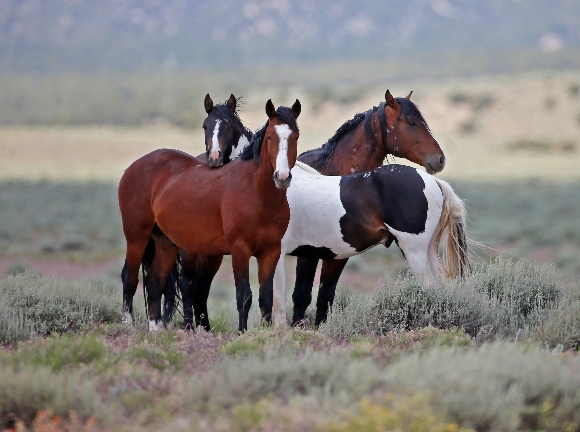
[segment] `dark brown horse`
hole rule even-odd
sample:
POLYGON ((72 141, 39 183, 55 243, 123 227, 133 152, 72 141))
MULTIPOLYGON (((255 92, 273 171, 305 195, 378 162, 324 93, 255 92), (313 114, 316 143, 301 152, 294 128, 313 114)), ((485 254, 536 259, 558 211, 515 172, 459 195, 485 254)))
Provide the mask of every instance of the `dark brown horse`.
MULTIPOLYGON (((387 89, 384 102, 344 123, 332 138, 320 148, 304 153, 297 158, 326 175, 344 175, 371 170, 381 165, 388 154, 406 158, 424 167, 430 173, 441 171, 445 163, 445 157, 437 142, 432 135, 423 117, 415 104, 410 101, 411 93, 405 98, 393 98, 387 89)), ((210 330, 207 309, 207 300, 212 281, 222 262, 222 256, 198 256, 194 254, 182 253, 182 262, 183 266, 180 287, 183 297, 186 327, 192 324, 192 304, 196 325, 202 325, 205 329, 210 330)), ((293 296, 295 307, 293 324, 303 319, 305 311, 311 301, 311 294, 318 258, 298 257, 296 284, 293 296)), ((324 260, 319 293, 317 322, 321 322, 326 315, 329 303, 333 301, 336 284, 348 259, 324 260)))
POLYGON ((123 274, 123 304, 127 319, 131 319, 133 298, 137 287, 139 267, 150 239, 154 242, 155 254, 146 280, 149 326, 152 331, 161 327, 161 299, 168 275, 174 266, 180 249, 207 256, 232 254, 240 332, 246 329, 248 312, 252 302, 252 295, 249 284, 249 258, 255 256, 258 262, 260 290, 259 303, 264 320, 270 323, 272 310, 272 287, 274 271, 280 255, 282 237, 288 225, 289 213, 286 192, 291 180, 290 169, 296 164, 298 132, 296 121, 301 109, 298 99, 291 108, 280 107, 276 110, 270 99, 266 105, 267 123, 253 138, 251 143, 237 159, 218 170, 213 170, 195 158, 180 151, 164 149, 155 151, 134 162, 124 173, 119 186, 119 202, 127 245, 126 268, 123 274))

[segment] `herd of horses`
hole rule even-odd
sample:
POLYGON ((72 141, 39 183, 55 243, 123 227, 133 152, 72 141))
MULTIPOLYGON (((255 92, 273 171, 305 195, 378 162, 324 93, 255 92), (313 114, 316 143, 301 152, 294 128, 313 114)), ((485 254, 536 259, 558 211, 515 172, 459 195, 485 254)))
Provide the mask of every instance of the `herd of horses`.
POLYGON ((292 325, 300 324, 311 301, 317 263, 322 260, 315 326, 324 321, 333 302, 337 284, 348 258, 380 244, 389 247, 394 241, 405 256, 410 272, 429 281, 462 276, 469 271, 465 230, 465 208, 449 184, 433 176, 445 167, 445 156, 416 105, 407 97, 395 99, 387 89, 385 101, 345 122, 322 147, 298 155, 300 101, 289 107, 275 107, 270 99, 266 104, 267 123, 254 134, 245 127, 237 114, 237 100, 232 94, 225 104, 214 104, 208 93, 204 102, 207 117, 203 124, 207 152, 195 157, 177 150, 160 149, 143 156, 128 167, 120 181, 118 195, 127 247, 125 264, 122 271, 124 320, 131 323, 140 266, 143 272, 149 330, 160 330, 169 319, 176 307, 176 297, 180 292, 185 327, 211 329, 207 308, 207 301, 212 281, 226 255, 231 254, 240 331, 246 330, 252 299, 249 278, 249 261, 252 256, 258 260, 259 306, 265 323, 287 324, 284 261, 286 255, 297 256, 296 282, 292 297, 294 304, 292 325), (427 172, 407 166, 382 163, 389 154, 409 160, 425 168, 427 172), (162 311, 162 296, 166 307, 162 311))

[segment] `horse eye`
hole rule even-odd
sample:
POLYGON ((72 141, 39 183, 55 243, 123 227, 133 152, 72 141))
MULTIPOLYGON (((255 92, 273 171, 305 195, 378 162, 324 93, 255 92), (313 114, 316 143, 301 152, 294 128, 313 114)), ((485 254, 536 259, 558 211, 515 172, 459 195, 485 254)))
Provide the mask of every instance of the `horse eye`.
POLYGON ((271 140, 270 136, 267 136, 267 139, 270 141, 271 140))

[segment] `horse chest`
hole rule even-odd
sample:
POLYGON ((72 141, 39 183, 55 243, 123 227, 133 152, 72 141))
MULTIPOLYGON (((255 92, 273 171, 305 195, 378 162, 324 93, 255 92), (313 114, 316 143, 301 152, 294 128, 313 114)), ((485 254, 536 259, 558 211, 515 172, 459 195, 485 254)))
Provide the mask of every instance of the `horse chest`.
POLYGON ((292 184, 288 190, 287 197, 290 208, 290 221, 282 242, 283 248, 289 255, 306 256, 318 256, 324 258, 334 258, 339 256, 356 254, 356 249, 344 241, 339 220, 345 215, 345 210, 340 199, 340 178, 320 176, 307 173, 300 169, 294 169, 292 173, 293 177, 292 184))

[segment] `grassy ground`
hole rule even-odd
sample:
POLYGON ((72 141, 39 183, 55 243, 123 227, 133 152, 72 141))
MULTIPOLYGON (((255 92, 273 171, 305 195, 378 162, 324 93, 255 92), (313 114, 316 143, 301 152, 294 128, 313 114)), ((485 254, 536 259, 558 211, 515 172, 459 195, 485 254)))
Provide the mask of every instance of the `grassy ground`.
MULTIPOLYGON (((186 333, 174 329, 155 335, 146 333, 141 292, 136 299, 135 328, 120 324, 120 274, 124 245, 116 199, 116 184, 129 162, 158 147, 172 147, 196 154, 202 151, 201 129, 182 130, 160 122, 136 128, 104 127, 50 128, 46 127, 0 128, 0 162, 0 274, 12 274, 0 278, 0 427, 17 426, 34 430, 201 430, 444 431, 579 430, 580 417, 578 345, 580 341, 580 239, 577 228, 580 217, 580 141, 580 74, 540 74, 448 82, 388 85, 395 95, 406 95, 410 90, 448 156, 448 165, 442 175, 467 202, 473 262, 488 263, 495 257, 503 257, 465 281, 429 286, 397 275, 407 267, 398 249, 377 248, 350 260, 341 281, 334 311, 322 328, 278 329, 261 327, 257 307, 250 312, 250 332, 238 337, 231 265, 227 258, 209 295, 212 333, 186 333), (38 273, 62 275, 66 279, 54 279, 38 273)), ((305 150, 322 144, 342 122, 380 102, 386 88, 367 88, 355 95, 340 91, 279 88, 250 93, 241 116, 253 130, 264 124, 264 100, 288 104, 298 97, 303 101, 300 146, 305 150)), ((288 260, 287 287, 293 288, 293 260, 288 260)), ((252 262, 251 284, 257 286, 256 267, 252 262)))
POLYGON ((366 293, 342 292, 328 322, 319 329, 262 328, 254 315, 250 331, 239 337, 234 330, 236 313, 226 306, 214 318, 213 333, 186 332, 170 329, 156 334, 146 333, 142 307, 137 308, 135 328, 120 323, 120 293, 85 281, 70 282, 27 273, 0 279, 0 338, 8 345, 0 351, 0 417, 5 427, 16 425, 34 430, 167 430, 244 431, 263 430, 378 431, 382 430, 445 431, 578 430, 580 406, 578 393, 580 358, 572 352, 580 342, 580 292, 565 287, 551 269, 498 262, 465 280, 439 286, 423 285, 409 278, 386 280, 383 286, 366 293))

